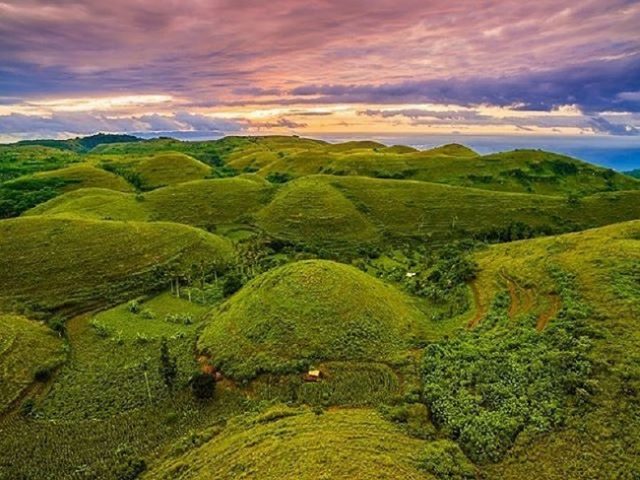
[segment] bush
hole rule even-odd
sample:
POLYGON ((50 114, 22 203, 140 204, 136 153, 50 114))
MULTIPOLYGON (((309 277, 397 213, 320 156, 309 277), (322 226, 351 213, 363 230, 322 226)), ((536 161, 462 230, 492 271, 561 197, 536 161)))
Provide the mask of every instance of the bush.
POLYGON ((230 273, 225 277, 223 285, 223 296, 227 297, 232 295, 242 288, 243 284, 242 279, 240 275, 235 273, 230 273))
POLYGON ((475 478, 475 469, 473 465, 464 455, 456 443, 448 440, 440 440, 429 443, 426 447, 419 461, 420 467, 427 472, 435 476, 441 480, 466 480, 475 478))
POLYGON ((292 179, 293 178, 291 174, 284 172, 271 172, 266 176, 266 180, 270 182, 271 183, 281 184, 286 183, 292 179))
POLYGON ((209 399, 214 396, 216 384, 215 379, 212 375, 199 372, 192 377, 190 383, 192 391, 195 397, 199 399, 209 399))

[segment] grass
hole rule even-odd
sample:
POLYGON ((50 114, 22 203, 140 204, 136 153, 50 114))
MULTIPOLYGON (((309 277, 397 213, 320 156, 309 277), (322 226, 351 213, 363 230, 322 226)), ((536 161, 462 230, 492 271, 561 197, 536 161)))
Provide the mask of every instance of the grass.
POLYGON ((61 195, 37 206, 22 215, 27 216, 49 216, 99 220, 138 221, 146 221, 149 216, 147 205, 144 201, 140 201, 135 195, 102 188, 85 188, 61 195))
POLYGON ((250 379, 261 373, 289 373, 303 370, 315 362, 330 360, 373 361, 392 360, 417 343, 427 325, 424 317, 404 294, 352 267, 328 261, 303 261, 281 267, 255 278, 211 315, 198 343, 199 348, 211 355, 212 362, 227 375, 237 379, 250 379))
POLYGON ((288 409, 284 407, 275 407, 260 415, 243 417, 232 423, 224 430, 202 445, 176 458, 169 457, 163 462, 153 467, 145 478, 152 479, 174 479, 187 480, 255 478, 263 480, 288 478, 305 479, 427 479, 432 477, 419 470, 416 459, 422 452, 425 442, 405 436, 395 427, 381 418, 374 410, 330 410, 320 415, 305 409, 288 409))
POLYGON ((296 181, 282 188, 270 204, 261 211, 258 216, 260 226, 275 238, 319 246, 348 247, 357 244, 375 243, 380 240, 378 231, 354 205, 343 194, 328 183, 309 178, 296 181))
POLYGON ((205 178, 212 173, 211 167, 184 153, 172 152, 164 152, 148 156, 117 156, 99 157, 93 156, 94 161, 98 158, 98 165, 107 170, 116 172, 123 177, 134 181, 140 190, 152 190, 163 186, 172 185, 205 178))
POLYGON ((33 178, 40 179, 61 179, 68 184, 61 190, 64 192, 84 188, 96 187, 125 192, 132 191, 132 186, 119 176, 87 164, 79 164, 60 169, 46 172, 35 173, 33 178))
POLYGON ((213 231, 218 225, 234 223, 251 223, 251 214, 257 212, 262 206, 268 202, 272 194, 272 187, 251 178, 227 178, 196 181, 156 190, 145 195, 145 201, 152 214, 150 219, 190 224, 213 231))
POLYGON ((64 361, 64 356, 61 339, 52 331, 44 325, 21 316, 11 315, 0 315, 0 414, 20 398, 21 394, 35 382, 37 375, 42 380, 47 380, 55 368, 64 361))
POLYGON ((205 272, 211 269, 224 269, 233 260, 233 249, 225 239, 188 227, 166 223, 111 222, 31 216, 0 222, 0 281, 5 286, 0 294, 0 308, 5 310, 18 309, 37 312, 70 314, 115 304, 127 298, 168 286, 172 280, 194 276, 196 271, 205 272))

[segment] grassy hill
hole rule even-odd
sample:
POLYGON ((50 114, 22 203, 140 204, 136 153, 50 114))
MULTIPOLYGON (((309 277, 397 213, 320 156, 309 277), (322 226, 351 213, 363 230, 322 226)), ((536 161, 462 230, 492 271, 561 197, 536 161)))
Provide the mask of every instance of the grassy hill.
POLYGON ((348 248, 356 244, 376 243, 380 239, 378 231, 357 208, 354 204, 328 182, 317 181, 314 177, 292 182, 281 189, 271 202, 258 214, 258 222, 267 232, 277 238, 297 242, 322 246, 329 245, 337 247, 342 246, 348 248))
POLYGON ((637 169, 625 172, 624 173, 624 174, 632 177, 640 179, 640 169, 637 169))
POLYGON ((94 135, 65 140, 53 140, 49 139, 33 140, 24 140, 14 144, 19 147, 28 146, 41 146, 63 150, 68 150, 78 152, 87 152, 100 145, 116 143, 123 143, 140 142, 143 140, 132 135, 103 134, 102 133, 94 135))
POLYGON ((262 373, 285 373, 306 368, 312 363, 327 360, 375 361, 392 359, 418 341, 426 326, 426 320, 403 294, 350 266, 326 261, 304 261, 278 268, 256 278, 214 312, 198 343, 200 349, 210 355, 213 363, 229 376, 240 379, 247 379, 262 373))
POLYGON ((50 216, 99 220, 140 221, 146 221, 149 215, 146 203, 132 194, 101 188, 88 188, 78 190, 56 197, 25 212, 22 216, 50 216))
POLYGON ((0 295, 0 307, 4 310, 16 308, 44 312, 59 312, 70 313, 102 307, 169 285, 171 280, 187 274, 201 265, 205 269, 223 269, 233 260, 233 251, 228 242, 220 238, 189 227, 165 223, 129 223, 63 219, 32 216, 0 222, 0 278, 4 287, 0 295))
POLYGON ((222 232, 230 225, 241 225, 261 229, 274 238, 317 248, 343 250, 352 250, 369 245, 379 245, 385 241, 425 241, 437 243, 473 236, 480 239, 511 240, 537 235, 583 229, 638 218, 640 214, 640 191, 634 190, 596 194, 580 198, 498 192, 415 181, 379 179, 363 177, 309 176, 281 185, 273 185, 255 176, 247 175, 232 178, 200 180, 157 189, 142 196, 127 195, 90 189, 69 193, 39 206, 28 214, 53 215, 102 219, 170 221, 222 232))
POLYGON ((304 479, 330 478, 335 479, 428 479, 435 478, 419 469, 419 462, 426 442, 407 437, 372 410, 329 411, 319 416, 308 410, 275 407, 261 415, 238 420, 219 433, 214 429, 205 438, 205 443, 181 455, 176 454, 153 468, 144 478, 153 479, 179 478, 184 480, 225 479, 239 478, 268 480, 289 478, 304 479))
MULTIPOLYGON (((111 156, 104 158, 99 158, 98 164, 101 168, 116 173, 124 178, 141 190, 151 190, 163 186, 171 185, 205 178, 213 172, 210 167, 190 156, 182 153, 172 152, 159 153, 146 157, 124 156, 111 156)), ((95 156, 91 158, 95 161, 95 156)))
POLYGON ((52 372, 64 359, 61 340, 58 335, 42 324, 21 316, 11 315, 0 315, 0 388, 0 414, 16 402, 27 389, 37 381, 42 382, 48 380, 52 372))

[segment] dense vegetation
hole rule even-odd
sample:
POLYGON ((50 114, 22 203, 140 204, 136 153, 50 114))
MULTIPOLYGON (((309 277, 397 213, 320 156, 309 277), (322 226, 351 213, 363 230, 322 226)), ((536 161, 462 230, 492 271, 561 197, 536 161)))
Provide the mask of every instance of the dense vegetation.
POLYGON ((209 142, 183 142, 167 138, 142 141, 130 136, 100 135, 63 141, 45 140, 0 146, 0 462, 0 479, 110 479, 309 478, 399 478, 448 480, 545 478, 634 480, 640 476, 640 275, 640 181, 562 155, 525 149, 483 156, 459 144, 423 151, 362 140, 337 144, 295 137, 231 137, 209 142))

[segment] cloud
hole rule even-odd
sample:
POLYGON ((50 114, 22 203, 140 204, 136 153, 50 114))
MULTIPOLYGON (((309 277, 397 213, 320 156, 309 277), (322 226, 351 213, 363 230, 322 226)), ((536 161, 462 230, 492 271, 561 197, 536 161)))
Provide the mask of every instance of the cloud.
POLYGON ((261 130, 265 129, 266 130, 283 128, 295 130, 294 129, 304 128, 309 125, 306 123, 301 123, 297 122, 284 118, 279 118, 278 120, 274 121, 256 122, 258 121, 249 121, 248 124, 251 128, 261 130))
POLYGON ((589 120, 589 124, 593 127, 596 132, 614 135, 625 136, 636 136, 640 135, 640 130, 632 125, 613 123, 602 117, 594 117, 589 120))
MULTIPOLYGON (((551 111, 563 105, 575 105, 585 113, 581 119, 534 118, 530 121, 550 128, 563 127, 570 121, 581 128, 620 134, 638 129, 636 121, 622 122, 606 117, 606 112, 640 112, 640 3, 628 0, 580 0, 523 2, 519 0, 486 0, 470 8, 468 2, 445 0, 307 0, 238 1, 169 0, 0 0, 0 115, 7 112, 17 115, 0 117, 0 130, 36 128, 53 133, 95 128, 182 131, 228 131, 237 128, 310 128, 324 117, 323 128, 355 123, 340 112, 322 112, 314 107, 357 104, 373 110, 383 105, 424 104, 459 105, 459 112, 360 115, 363 131, 367 120, 394 123, 408 119, 412 125, 486 125, 497 120, 475 109, 482 104, 526 110, 551 111), (167 96, 173 99, 166 105, 131 105, 108 111, 87 107, 86 117, 48 113, 39 115, 25 107, 43 100, 126 96, 167 96), (261 105, 300 107, 301 112, 281 113, 252 123, 242 117, 261 105), (225 109, 225 116, 208 115, 225 109)), ((517 117, 497 121, 501 125, 529 128, 533 125, 517 117)))
POLYGON ((181 112, 170 115, 161 115, 157 114, 127 117, 112 117, 82 112, 62 112, 46 116, 15 114, 0 116, 0 134, 7 135, 22 136, 26 135, 57 136, 61 134, 72 135, 85 135, 97 132, 154 132, 171 131, 221 133, 232 133, 244 130, 245 122, 192 114, 181 112))
POLYGON ((312 97, 316 103, 428 103, 451 104, 470 106, 484 104, 506 107, 518 105, 522 110, 535 110, 548 111, 566 105, 574 104, 586 111, 640 111, 640 104, 626 92, 640 88, 640 54, 629 58, 601 61, 540 72, 524 73, 512 76, 410 81, 377 85, 309 85, 295 88, 291 92, 291 96, 312 97))

